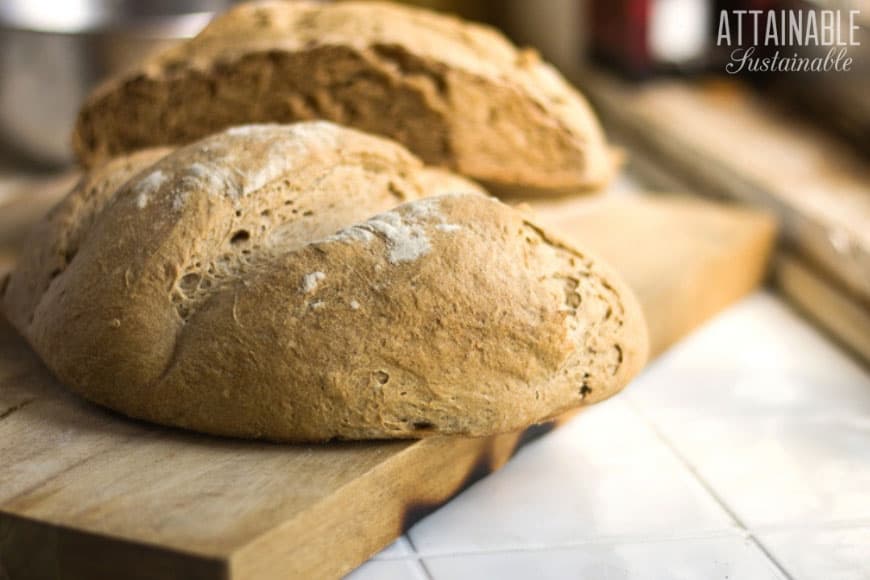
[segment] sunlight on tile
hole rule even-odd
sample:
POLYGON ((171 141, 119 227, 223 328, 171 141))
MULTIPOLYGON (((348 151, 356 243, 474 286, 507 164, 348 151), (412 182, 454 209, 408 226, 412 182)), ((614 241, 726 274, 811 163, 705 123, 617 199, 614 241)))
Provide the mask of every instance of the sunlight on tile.
POLYGON ((870 526, 861 528, 845 529, 784 531, 759 534, 760 541, 772 554, 794 580, 867 580, 870 576, 870 526))
POLYGON ((543 552, 516 552, 424 558, 424 563, 435 580, 475 580, 481 578, 497 578, 501 580, 525 580, 531 578, 538 580, 606 579, 611 580, 663 580, 731 579, 780 580, 784 578, 757 547, 748 540, 736 536, 730 537, 647 543, 610 545, 594 544, 543 552))
POLYGON ((731 520, 639 418, 621 400, 613 399, 580 413, 572 422, 525 449, 502 470, 480 482, 410 530, 409 534, 420 554, 445 553, 523 547, 547 547, 607 536, 666 536, 676 533, 688 535, 732 528, 731 520))

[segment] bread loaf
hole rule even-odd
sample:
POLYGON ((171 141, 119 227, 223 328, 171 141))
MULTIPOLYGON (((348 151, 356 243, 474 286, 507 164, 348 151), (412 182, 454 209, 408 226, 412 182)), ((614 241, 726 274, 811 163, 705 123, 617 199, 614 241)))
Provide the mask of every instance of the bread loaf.
POLYGON ((554 238, 524 216, 457 176, 428 168, 396 143, 322 121, 287 126, 255 125, 234 128, 176 150, 146 150, 94 170, 39 226, 18 266, 0 288, 3 311, 62 382, 88 399, 134 417, 215 434, 288 441, 417 437, 439 433, 482 435, 523 427, 574 406, 597 401, 614 393, 638 371, 645 357, 646 335, 639 308, 629 291, 603 264, 554 238))
POLYGON ((82 107, 72 140, 81 163, 89 166, 118 154, 151 146, 184 144, 237 124, 325 119, 396 139, 429 164, 451 168, 498 190, 516 190, 529 193, 562 193, 604 185, 613 172, 613 162, 597 120, 584 99, 554 70, 530 51, 519 51, 494 29, 416 8, 373 2, 312 3, 280 1, 242 4, 214 20, 199 36, 143 63, 139 68, 100 87, 82 107))

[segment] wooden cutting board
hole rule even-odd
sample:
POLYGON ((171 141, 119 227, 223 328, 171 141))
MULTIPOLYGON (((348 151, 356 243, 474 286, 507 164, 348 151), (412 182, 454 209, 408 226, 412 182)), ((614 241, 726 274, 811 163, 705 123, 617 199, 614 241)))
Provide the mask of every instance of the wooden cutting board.
MULTIPOLYGON (((437 437, 414 442, 379 442, 294 446, 207 437, 130 420, 92 405, 66 392, 49 374, 4 320, 0 324, 0 564, 10 578, 118 579, 269 579, 337 577, 351 570, 469 484, 502 465, 524 443, 554 428, 556 421, 521 432, 480 439, 437 437)), ((697 325, 750 290, 762 279, 774 236, 773 221, 764 215, 700 202, 659 198, 609 201, 567 200, 536 205, 545 220, 614 263, 638 294, 649 323, 653 353, 659 353, 697 325)))

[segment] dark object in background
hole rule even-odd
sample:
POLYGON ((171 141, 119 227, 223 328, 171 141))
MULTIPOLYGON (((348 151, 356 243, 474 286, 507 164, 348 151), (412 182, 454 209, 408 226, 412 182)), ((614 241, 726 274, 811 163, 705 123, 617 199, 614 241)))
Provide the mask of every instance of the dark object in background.
MULTIPOLYGON (((860 45, 846 47, 847 55, 853 60, 850 71, 812 72, 798 72, 742 71, 737 76, 741 80, 750 82, 761 92, 817 122, 820 126, 839 135, 853 144, 859 153, 870 157, 870 80, 870 15, 859 11, 858 28, 855 39, 860 45)), ((832 0, 717 0, 711 27, 714 45, 710 71, 722 75, 734 49, 752 46, 758 58, 794 58, 823 59, 832 48, 838 51, 840 47, 821 45, 754 45, 745 43, 741 46, 714 46, 721 10, 727 10, 731 31, 737 30, 737 16, 733 14, 734 10, 749 10, 805 12, 827 10, 834 10, 842 21, 848 18, 848 11, 858 9, 858 2, 843 2, 832 0)), ((750 25, 750 16, 743 15, 744 30, 750 25)), ((840 22, 840 28, 847 29, 849 22, 840 22)))
MULTIPOLYGON (((870 159, 870 12, 862 11, 855 22, 859 27, 855 35, 855 41, 861 44, 846 47, 847 54, 853 60, 849 71, 813 72, 800 73, 788 72, 768 75, 757 80, 772 95, 790 103, 821 125, 835 132, 850 142, 858 153, 870 159)), ((847 18, 848 6, 830 2, 831 6, 800 0, 789 0, 781 3, 784 8, 807 10, 839 9, 839 18, 847 18)), ((826 46, 796 46, 783 49, 786 57, 796 53, 799 57, 824 58, 830 48, 826 46)), ((845 29, 847 24, 841 21, 841 27, 845 29)))
MULTIPOLYGON (((751 47, 758 59, 770 59, 775 56, 780 59, 823 59, 831 50, 838 52, 842 47, 852 63, 849 71, 810 72, 780 71, 775 72, 742 70, 737 76, 741 80, 750 82, 760 91, 812 118, 820 125, 846 138, 864 155, 870 155, 870 37, 870 13, 858 12, 855 41, 860 44, 844 47, 820 43, 767 45, 763 43, 752 44, 747 34, 741 46, 715 46, 720 11, 728 11, 728 19, 731 31, 737 31, 739 16, 734 14, 734 10, 763 11, 763 20, 771 10, 777 13, 777 19, 785 12, 816 12, 818 21, 822 21, 820 10, 834 11, 840 19, 839 28, 847 31, 849 10, 857 10, 858 4, 833 0, 717 0, 711 27, 713 34, 713 50, 710 71, 725 75, 725 68, 732 58, 732 51, 751 47)), ((752 15, 742 14, 742 30, 752 30, 752 15)))
MULTIPOLYGON (((763 12, 759 20, 766 21, 767 13, 787 11, 836 11, 841 19, 848 18, 849 9, 855 10, 858 4, 831 0, 629 0, 589 0, 588 12, 592 57, 611 70, 634 79, 645 79, 676 72, 683 74, 700 73, 727 76, 726 67, 732 61, 733 51, 751 48, 755 59, 794 58, 823 59, 833 47, 826 45, 777 45, 754 44, 751 36, 753 11, 763 12), (741 44, 717 46, 720 14, 725 10, 733 36, 741 23, 746 33, 741 44)), ((731 78, 750 83, 761 92, 816 120, 818 124, 846 138, 865 156, 870 155, 870 15, 859 11, 856 41, 861 44, 845 47, 853 63, 850 71, 810 72, 742 70, 731 78)), ((850 23, 840 22, 840 29, 846 29, 850 23)))
POLYGON ((630 77, 643 78, 664 72, 696 72, 702 70, 707 64, 713 40, 709 23, 713 20, 713 0, 590 0, 588 10, 592 57, 630 77))

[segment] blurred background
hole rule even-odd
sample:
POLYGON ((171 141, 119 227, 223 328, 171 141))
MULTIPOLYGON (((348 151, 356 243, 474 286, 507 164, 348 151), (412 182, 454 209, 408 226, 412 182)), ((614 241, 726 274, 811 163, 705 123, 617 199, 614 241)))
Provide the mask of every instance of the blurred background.
MULTIPOLYGON (((594 105, 612 142, 626 152, 625 178, 637 189, 736 199, 777 213, 784 230, 773 278, 787 296, 859 358, 870 360, 870 233, 870 2, 862 0, 549 0, 417 0, 410 3, 495 25, 518 44, 534 47, 567 76, 594 105), (847 47, 853 63, 849 72, 725 72, 733 47, 716 46, 721 11, 729 11, 732 28, 735 10, 856 12, 855 46, 847 47)), ((234 3, 230 0, 64 0, 1 0, 0 11, 0 170, 5 186, 0 188, 0 212, 20 220, 20 213, 45 211, 32 195, 28 203, 5 204, 37 179, 70 171, 69 134, 79 103, 102 78, 124 69, 149 52, 195 34, 218 12, 234 3)), ((789 45, 782 56, 822 57, 827 47, 789 45)), ((758 56, 770 56, 778 47, 758 45, 758 56)), ((14 227, 4 227, 0 216, 0 237, 15 235, 14 227)))
MULTIPOLYGON (((722 10, 803 11, 838 10, 841 15, 857 10, 857 45, 848 49, 854 63, 849 72, 813 73, 739 73, 740 81, 838 133, 866 154, 870 140, 870 4, 867 0, 555 0, 532 2, 523 0, 408 0, 404 3, 457 14, 498 27, 517 43, 537 48, 544 57, 574 79, 591 66, 634 82, 653 81, 662 77, 711 80, 729 77, 725 70, 732 47, 715 45, 722 10)), ((100 79, 119 71, 169 43, 196 34, 214 14, 234 4, 233 0, 68 0, 3 0, 0 4, 0 127, 5 148, 26 160, 55 167, 69 162, 68 133, 80 101, 100 79)), ((826 47, 795 46, 795 56, 824 56, 826 47)), ((771 55, 778 47, 757 46, 759 56, 771 55)), ((745 27, 749 29, 749 16, 743 17, 745 27)), ((737 26, 733 14, 729 24, 737 26)))
MULTIPOLYGON (((551 213, 589 237, 618 241, 655 301, 647 320, 682 337, 690 327, 683 312, 717 313, 747 279, 754 286, 768 256, 737 235, 738 227, 710 227, 738 222, 755 232, 759 216, 731 205, 754 207, 777 216, 781 228, 765 287, 742 299, 651 363, 625 393, 582 413, 577 421, 548 436, 408 532, 367 572, 353 578, 451 578, 564 577, 585 565, 589 577, 695 578, 868 579, 870 520, 870 126, 870 0, 418 0, 405 2, 487 23, 522 45, 534 47, 563 73, 593 105, 613 146, 625 153, 621 172, 603 195, 572 198, 578 211, 566 213, 564 200, 552 200, 551 213), (734 47, 716 45, 721 15, 735 28, 738 9, 777 14, 857 11, 848 72, 726 72, 734 47), (582 210, 616 196, 620 211, 583 218, 582 210), (386 571, 405 565, 430 566, 428 574, 389 576, 386 571), (705 211, 673 214, 670 199, 705 211), (654 240, 658 253, 647 254, 637 240, 654 240)), ((149 53, 196 34, 214 14, 236 3, 230 0, 0 0, 0 281, 24 243, 24 233, 81 177, 70 154, 70 131, 81 101, 102 79, 125 69, 149 53)), ((779 46, 784 57, 824 58, 827 46, 779 46)), ((98 481, 120 492, 127 502, 129 480, 114 473, 98 481)), ((222 497, 204 478, 184 476, 216 502, 222 497)), ((98 504, 71 512, 95 522, 106 511, 98 504)), ((80 449, 64 424, 64 455, 80 449)), ((752 44, 759 57, 771 57, 779 47, 752 44)), ((15 367, 6 383, 31 381, 15 367)), ((165 527, 183 518, 183 510, 166 520, 165 527)), ((36 465, 50 464, 37 449, 36 465)), ((431 467, 408 477, 430 477, 431 467)))

